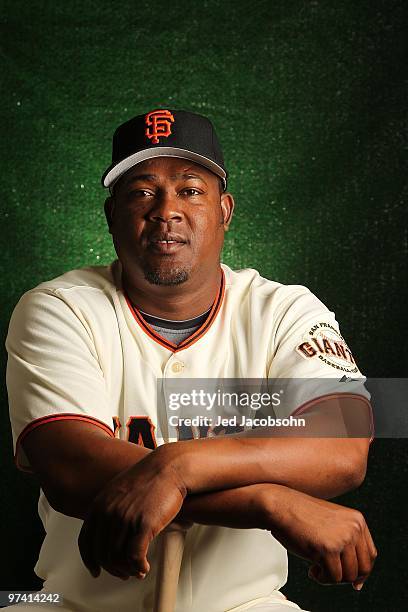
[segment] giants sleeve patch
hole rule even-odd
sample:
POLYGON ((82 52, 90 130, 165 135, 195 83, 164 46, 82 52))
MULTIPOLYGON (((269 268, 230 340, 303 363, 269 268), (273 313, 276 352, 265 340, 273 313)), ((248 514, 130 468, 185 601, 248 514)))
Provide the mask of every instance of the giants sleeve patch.
POLYGON ((336 328, 328 322, 322 322, 314 324, 304 337, 304 341, 296 347, 297 352, 305 359, 319 359, 328 365, 339 371, 350 373, 358 373, 359 371, 353 356, 344 339, 336 328))

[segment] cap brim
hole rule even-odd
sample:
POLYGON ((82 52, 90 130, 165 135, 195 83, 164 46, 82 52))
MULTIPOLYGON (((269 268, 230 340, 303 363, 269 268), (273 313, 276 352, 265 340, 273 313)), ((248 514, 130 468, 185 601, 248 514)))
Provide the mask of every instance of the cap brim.
POLYGON ((119 178, 131 168, 141 162, 158 157, 175 157, 192 161, 205 167, 217 175, 223 180, 224 190, 226 187, 226 173, 222 167, 206 157, 189 150, 171 147, 155 147, 157 148, 145 149, 139 152, 135 153, 107 169, 102 178, 102 185, 107 188, 112 188, 119 178))

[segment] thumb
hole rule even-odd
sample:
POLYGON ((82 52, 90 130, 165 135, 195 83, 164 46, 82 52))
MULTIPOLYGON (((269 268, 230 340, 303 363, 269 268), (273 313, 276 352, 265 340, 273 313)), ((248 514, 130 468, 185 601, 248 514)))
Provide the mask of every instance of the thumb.
POLYGON ((150 565, 147 559, 147 555, 150 541, 150 538, 146 535, 141 538, 134 538, 130 540, 128 552, 128 557, 131 562, 133 573, 137 578, 143 579, 147 575, 150 570, 150 565))

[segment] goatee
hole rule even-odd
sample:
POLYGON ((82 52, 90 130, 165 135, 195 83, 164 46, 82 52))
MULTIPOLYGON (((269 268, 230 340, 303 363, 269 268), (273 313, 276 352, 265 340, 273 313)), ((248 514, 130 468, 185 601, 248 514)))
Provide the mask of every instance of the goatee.
POLYGON ((145 267, 143 271, 144 271, 145 278, 149 283, 154 285, 169 286, 179 285, 187 281, 189 277, 189 272, 186 268, 182 268, 160 269, 161 268, 154 269, 145 267))

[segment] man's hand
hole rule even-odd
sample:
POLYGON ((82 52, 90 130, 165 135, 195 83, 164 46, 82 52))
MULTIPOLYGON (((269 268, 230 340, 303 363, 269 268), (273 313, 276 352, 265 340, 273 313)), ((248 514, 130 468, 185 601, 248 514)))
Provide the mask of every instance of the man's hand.
POLYGON ((285 548, 296 555, 312 562, 308 576, 322 584, 338 583, 345 582, 352 583, 355 589, 360 590, 371 572, 377 555, 376 549, 363 515, 356 510, 344 507, 282 486, 274 485, 270 491, 265 487, 260 494, 262 498, 261 504, 266 512, 266 526, 285 548))
POLYGON ((215 524, 238 528, 263 528, 268 530, 291 552, 311 562, 310 577, 323 584, 349 582, 359 590, 371 572, 377 553, 365 520, 360 512, 324 500, 318 499, 281 485, 263 484, 209 493, 185 498, 184 484, 172 468, 162 468, 152 453, 136 465, 117 476, 98 495, 84 524, 79 539, 80 551, 85 564, 94 576, 99 575, 101 566, 111 574, 125 579, 132 575, 141 578, 148 572, 147 551, 151 540, 175 518, 182 528, 188 528, 192 521, 204 524, 215 524))
POLYGON ((178 514, 186 494, 186 489, 182 480, 172 466, 163 467, 162 463, 157 461, 155 453, 150 453, 147 457, 111 480, 96 497, 85 520, 79 536, 79 548, 83 562, 93 576, 98 577, 101 567, 116 577, 127 579, 130 575, 143 579, 150 568, 147 558, 149 544, 178 514))
MULTIPOLYGON (((102 567, 114 575, 122 577, 145 574, 149 567, 146 558, 149 542, 179 513, 176 519, 236 528, 267 528, 290 550, 316 564, 311 574, 323 582, 328 574, 323 563, 325 543, 319 517, 323 508, 337 509, 340 513, 328 513, 327 534, 338 527, 340 543, 343 533, 340 520, 344 512, 354 525, 365 523, 359 513, 313 498, 289 488, 307 484, 309 477, 313 495, 330 494, 330 490, 340 488, 330 483, 338 477, 325 464, 323 473, 319 472, 312 451, 321 456, 323 450, 330 451, 330 440, 321 441, 322 447, 311 448, 301 439, 294 440, 296 448, 285 439, 276 440, 276 448, 261 453, 261 461, 255 464, 255 440, 242 449, 242 441, 232 440, 231 454, 227 453, 222 440, 199 440, 163 445, 154 451, 109 436, 93 425, 75 421, 56 422, 35 429, 24 439, 24 449, 51 505, 59 512, 85 520, 79 539, 80 550, 85 564, 96 576, 102 567), (192 488, 187 476, 194 474, 193 482, 210 470, 213 477, 192 488), (256 471, 263 462, 269 463, 268 470, 261 470, 262 484, 250 484, 256 471), (188 449, 188 470, 178 463, 179 449, 188 449), (264 482, 276 477, 281 479, 284 472, 286 482, 275 484, 264 482), (299 469, 299 460, 312 466, 308 472, 299 469), (244 457, 244 462, 237 461, 238 453, 244 457), (190 495, 182 505, 187 488, 190 495), (298 473, 303 473, 303 482, 299 481, 298 473), (229 476, 223 481, 219 479, 222 475, 229 476), (309 546, 305 534, 312 540, 309 546), (287 517, 294 517, 289 525, 287 517)), ((343 565, 351 555, 357 556, 359 566, 366 566, 355 575, 366 575, 372 566, 371 558, 376 554, 369 533, 365 539, 367 552, 345 551, 340 560, 343 565)), ((345 580, 346 572, 342 571, 340 580, 345 580)))

